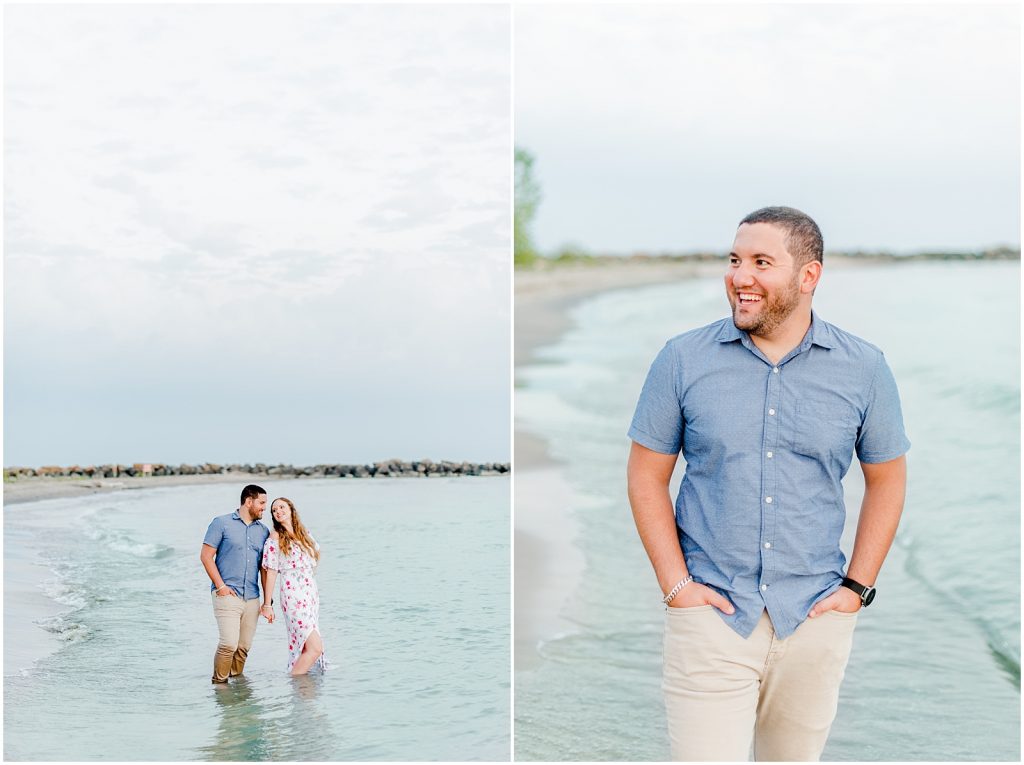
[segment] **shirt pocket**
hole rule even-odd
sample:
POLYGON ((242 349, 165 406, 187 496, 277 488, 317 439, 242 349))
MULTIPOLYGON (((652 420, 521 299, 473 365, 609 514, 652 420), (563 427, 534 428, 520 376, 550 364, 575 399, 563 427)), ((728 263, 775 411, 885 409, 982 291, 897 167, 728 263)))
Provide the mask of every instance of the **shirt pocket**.
POLYGON ((853 451, 860 422, 858 414, 853 405, 838 396, 830 397, 817 395, 798 397, 795 402, 794 430, 792 436, 792 448, 795 453, 814 458, 849 455, 853 451))

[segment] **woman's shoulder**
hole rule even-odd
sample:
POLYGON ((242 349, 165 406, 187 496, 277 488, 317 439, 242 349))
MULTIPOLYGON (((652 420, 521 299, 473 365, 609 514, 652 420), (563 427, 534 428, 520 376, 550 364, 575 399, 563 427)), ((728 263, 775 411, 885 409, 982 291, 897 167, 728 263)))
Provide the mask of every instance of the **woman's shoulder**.
POLYGON ((276 541, 279 539, 279 535, 277 531, 272 529, 269 533, 268 539, 276 541))

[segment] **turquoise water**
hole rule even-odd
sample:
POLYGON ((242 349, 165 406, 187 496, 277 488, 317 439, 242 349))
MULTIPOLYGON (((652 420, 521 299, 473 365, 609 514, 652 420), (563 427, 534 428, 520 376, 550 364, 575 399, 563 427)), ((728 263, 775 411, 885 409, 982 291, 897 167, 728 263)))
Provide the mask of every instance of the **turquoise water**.
POLYGON ((291 497, 324 550, 318 576, 321 598, 321 630, 332 668, 328 673, 293 679, 284 672, 287 658, 284 623, 259 623, 244 677, 218 689, 209 683, 217 633, 199 548, 211 517, 236 509, 241 485, 174 487, 14 505, 4 508, 5 568, 4 758, 18 760, 507 760, 510 752, 509 480, 505 477, 444 479, 318 480, 262 483, 271 494, 291 497), (20 666, 20 640, 54 649, 30 666, 20 666))
MULTIPOLYGON (((827 270, 814 302, 821 317, 882 347, 899 384, 910 440, 908 498, 898 537, 879 578, 877 601, 860 617, 836 721, 822 760, 1020 760, 1020 271, 1018 263, 911 263, 827 270)), ((662 619, 658 587, 633 525, 625 491, 626 431, 649 364, 668 337, 728 315, 720 278, 605 293, 574 308, 575 329, 540 353, 540 362, 519 371, 515 415, 524 428, 545 437, 579 499, 574 515, 586 561, 585 586, 570 599, 563 616, 575 629, 539 644, 541 660, 515 675, 516 759, 567 760, 666 760, 669 753, 660 688, 662 619)), ((842 547, 850 554, 862 487, 859 468, 853 467, 845 482, 849 515, 842 547)))

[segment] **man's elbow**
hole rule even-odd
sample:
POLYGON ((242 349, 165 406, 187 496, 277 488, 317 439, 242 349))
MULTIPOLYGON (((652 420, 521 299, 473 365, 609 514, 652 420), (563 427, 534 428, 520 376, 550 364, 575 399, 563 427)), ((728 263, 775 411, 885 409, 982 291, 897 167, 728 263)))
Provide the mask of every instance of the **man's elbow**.
POLYGON ((905 484, 907 477, 907 464, 905 454, 887 462, 862 465, 866 485, 888 485, 905 484))

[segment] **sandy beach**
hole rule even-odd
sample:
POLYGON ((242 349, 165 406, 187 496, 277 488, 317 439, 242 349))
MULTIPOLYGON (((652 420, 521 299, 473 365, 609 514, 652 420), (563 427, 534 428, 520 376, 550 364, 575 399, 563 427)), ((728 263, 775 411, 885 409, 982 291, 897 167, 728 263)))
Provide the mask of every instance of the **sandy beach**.
MULTIPOLYGON (((129 490, 135 490, 161 487, 219 483, 238 483, 242 486, 259 481, 261 477, 248 473, 224 473, 220 474, 134 477, 127 476, 107 479, 30 478, 4 482, 3 488, 3 506, 26 502, 129 490)), ((274 481, 293 478, 289 476, 273 476, 274 481)))
MULTIPOLYGON (((653 261, 647 262, 629 262, 564 265, 526 270, 518 268, 515 273, 515 315, 514 362, 516 367, 531 362, 534 349, 554 341, 572 325, 567 311, 582 300, 605 291, 671 282, 699 277, 717 276, 723 273, 724 263, 703 261, 690 263, 653 261)), ((517 431, 516 448, 519 457, 520 438, 517 431)), ((523 458, 531 456, 527 445, 523 458)), ((525 466, 517 461, 518 468, 525 466)))
MULTIPOLYGON (((570 508, 579 506, 570 484, 563 478, 559 463, 550 457, 545 440, 538 434, 527 431, 517 421, 515 428, 514 479, 515 491, 514 525, 515 541, 515 658, 517 670, 527 669, 537 661, 539 643, 573 628, 560 614, 565 604, 579 586, 586 559, 576 543, 577 528, 570 508)), ((573 325, 568 312, 579 302, 603 292, 722 274, 723 264, 715 262, 678 263, 656 261, 568 265, 515 271, 515 334, 514 357, 516 370, 535 361, 535 349, 553 343, 573 325)))

